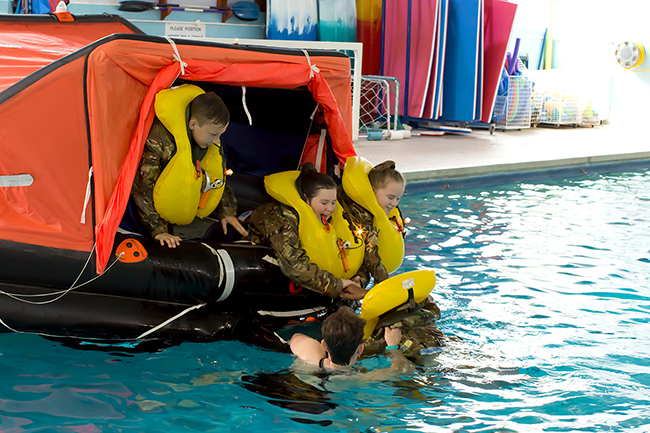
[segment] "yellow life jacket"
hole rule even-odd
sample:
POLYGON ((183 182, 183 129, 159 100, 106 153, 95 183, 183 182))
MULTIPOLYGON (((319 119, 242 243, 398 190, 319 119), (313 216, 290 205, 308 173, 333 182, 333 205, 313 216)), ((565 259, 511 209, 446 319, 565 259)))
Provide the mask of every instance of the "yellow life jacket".
POLYGON ((222 158, 217 146, 209 146, 206 154, 200 162, 202 174, 197 177, 197 169, 192 158, 191 146, 186 117, 186 108, 194 98, 205 92, 197 86, 186 84, 161 91, 156 95, 154 106, 156 115, 161 122, 174 137, 176 143, 177 151, 162 172, 155 185, 153 193, 155 209, 162 218, 174 224, 185 225, 191 223, 196 216, 202 218, 212 213, 220 202, 225 186, 225 181, 222 158), (207 199, 203 207, 199 206, 202 194, 202 185, 207 172, 210 182, 215 187, 206 191, 207 199))
POLYGON ((275 199, 281 203, 291 207, 299 213, 299 236, 302 246, 311 262, 317 265, 320 269, 328 271, 338 278, 343 279, 349 279, 356 274, 363 262, 365 253, 365 246, 361 236, 356 236, 349 228, 350 223, 343 217, 341 206, 336 206, 328 228, 321 222, 313 210, 300 196, 295 186, 295 182, 301 171, 287 171, 266 176, 264 180, 266 191, 275 199), (341 255, 340 245, 349 243, 349 248, 343 249, 349 269, 346 270, 341 255))
POLYGON ((370 337, 378 322, 381 315, 406 303, 409 298, 408 288, 413 288, 413 297, 416 303, 422 303, 433 289, 436 283, 436 276, 434 270, 416 270, 393 276, 375 285, 364 297, 360 317, 366 320, 366 324, 364 328, 364 339, 370 337))
POLYGON ((405 249, 403 235, 404 222, 397 208, 393 209, 389 215, 386 214, 377 201, 368 177, 368 173, 373 167, 370 162, 360 157, 349 157, 346 162, 342 180, 343 189, 350 198, 373 214, 373 224, 378 232, 378 253, 383 264, 389 273, 396 271, 402 264, 405 249))

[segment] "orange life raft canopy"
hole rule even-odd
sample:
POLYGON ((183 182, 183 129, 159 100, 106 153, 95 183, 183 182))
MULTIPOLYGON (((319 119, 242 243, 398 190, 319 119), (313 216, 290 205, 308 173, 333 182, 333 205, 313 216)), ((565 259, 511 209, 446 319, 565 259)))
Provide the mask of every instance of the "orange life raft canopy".
MULTIPOLYGON (((90 252, 96 243, 96 269, 99 274, 104 271, 113 247, 114 238, 128 202, 131 187, 154 116, 153 101, 157 92, 179 82, 192 82, 205 87, 213 86, 218 93, 236 94, 239 101, 249 98, 245 111, 253 112, 251 129, 267 113, 282 111, 277 95, 264 99, 265 92, 275 89, 310 93, 314 107, 310 107, 307 119, 317 103, 327 126, 329 147, 340 163, 356 154, 352 146, 350 62, 348 57, 335 52, 274 49, 178 40, 173 44, 164 38, 143 35, 123 20, 111 17, 84 22, 80 17, 74 23, 61 23, 49 17, 21 16, 17 19, 0 18, 0 176, 0 240, 60 249, 90 252), (9 186, 10 179, 29 174, 34 180, 29 186, 9 186), (117 31, 130 33, 105 36, 117 31)), ((251 153, 264 154, 264 150, 251 149, 231 135, 233 146, 251 153)), ((289 118, 275 124, 275 130, 289 128, 296 119, 289 118)), ((237 109, 230 107, 232 117, 238 117, 237 109)))

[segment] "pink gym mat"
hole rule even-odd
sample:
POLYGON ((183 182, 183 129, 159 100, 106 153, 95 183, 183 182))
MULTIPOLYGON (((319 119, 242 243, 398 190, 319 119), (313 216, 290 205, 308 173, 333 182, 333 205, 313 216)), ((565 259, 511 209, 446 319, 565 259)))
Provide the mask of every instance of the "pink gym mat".
POLYGON ((491 119, 494 108, 498 86, 505 60, 507 48, 517 7, 516 4, 501 0, 484 0, 484 24, 485 28, 484 47, 483 101, 480 120, 489 123, 491 119))

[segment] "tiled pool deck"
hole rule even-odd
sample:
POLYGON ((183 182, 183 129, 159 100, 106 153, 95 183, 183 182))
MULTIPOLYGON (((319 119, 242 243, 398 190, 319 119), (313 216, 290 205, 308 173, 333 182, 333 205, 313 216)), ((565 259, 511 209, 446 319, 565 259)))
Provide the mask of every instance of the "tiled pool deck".
POLYGON ((641 160, 650 160, 650 141, 638 124, 634 128, 619 124, 615 126, 605 124, 597 127, 559 128, 540 127, 521 130, 496 131, 493 136, 486 130, 475 130, 469 135, 448 134, 440 137, 416 136, 401 141, 369 141, 362 139, 354 143, 357 153, 374 164, 390 159, 395 161, 398 169, 403 173, 409 182, 442 180, 487 175, 493 175, 596 164, 641 160))

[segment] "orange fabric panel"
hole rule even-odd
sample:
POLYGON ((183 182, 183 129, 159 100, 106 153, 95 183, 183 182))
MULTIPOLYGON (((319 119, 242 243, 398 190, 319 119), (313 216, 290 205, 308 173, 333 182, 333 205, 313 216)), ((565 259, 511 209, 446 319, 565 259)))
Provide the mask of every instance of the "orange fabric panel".
POLYGON ((321 134, 316 133, 309 136, 306 141, 302 157, 300 161, 300 166, 310 161, 320 173, 327 173, 327 147, 324 145, 319 155, 319 146, 321 138, 321 134), (318 163, 319 159, 321 163, 318 163))
MULTIPOLYGON (((89 104, 93 153, 93 161, 99 184, 95 189, 104 191, 96 197, 96 213, 97 271, 101 274, 108 262, 115 234, 128 200, 133 179, 139 163, 147 133, 153 120, 153 99, 158 91, 170 86, 181 73, 180 63, 172 61, 173 52, 171 45, 122 40, 112 42, 98 48, 89 59, 89 86, 96 87, 95 83, 106 84, 105 77, 115 77, 113 62, 124 71, 122 86, 128 89, 139 89, 138 85, 128 82, 133 80, 150 86, 142 104, 139 118, 119 177, 115 180, 108 163, 102 162, 122 158, 125 143, 122 139, 114 140, 107 138, 112 123, 98 120, 111 112, 119 112, 121 108, 102 106, 103 102, 119 104, 107 95, 103 96, 97 89, 89 89, 90 99, 89 104), (114 181, 111 195, 109 199, 107 193, 114 181)), ((181 78, 190 81, 219 83, 228 85, 252 87, 293 88, 307 85, 315 100, 321 104, 336 155, 342 163, 350 156, 355 156, 350 133, 351 111, 350 63, 348 58, 311 56, 311 63, 320 69, 310 78, 311 71, 306 57, 274 53, 254 52, 233 48, 223 48, 178 44, 178 49, 182 60, 187 63, 181 78), (329 85, 327 76, 335 86, 333 90, 329 85), (345 114, 340 111, 339 100, 343 109, 345 114)), ((113 86, 108 85, 107 89, 110 93, 113 86)), ((138 101, 139 93, 132 98, 138 101)))
POLYGON ((0 92, 30 74, 64 56, 74 52, 91 43, 108 35, 116 33, 134 33, 131 29, 120 22, 94 23, 86 22, 60 23, 55 21, 49 22, 21 22, 1 21, 0 26, 0 92))
MULTIPOLYGON (((91 210, 87 209, 86 225, 80 222, 88 178, 88 153, 91 146, 94 178, 97 255, 97 271, 101 273, 107 264, 116 231, 126 206, 145 140, 153 119, 153 98, 159 90, 169 87, 180 74, 180 64, 172 61, 172 46, 166 42, 115 39, 98 46, 88 55, 87 92, 87 108, 84 99, 84 58, 79 58, 54 70, 0 105, 0 174, 33 174, 35 181, 30 187, 0 189, 0 238, 24 243, 90 252, 93 242, 91 210)), ((279 52, 256 52, 234 47, 187 45, 178 43, 181 58, 189 64, 182 78, 191 81, 201 81, 243 86, 294 88, 307 85, 323 109, 336 154, 341 161, 355 154, 351 139, 350 59, 313 54, 310 61, 320 70, 311 78, 307 57, 279 52)), ((0 34, 13 34, 10 42, 0 50, 0 85, 5 87, 51 61, 95 40, 108 28, 117 24, 119 31, 126 31, 120 23, 103 25, 87 23, 88 29, 63 23, 46 23, 39 35, 25 24, 17 23, 14 32, 3 32, 8 23, 3 23, 0 34), (43 45, 59 49, 52 54, 43 45)))
POLYGON ((81 58, 62 67, 54 74, 47 75, 0 106, 0 175, 31 174, 35 180, 31 186, 0 188, 0 239, 59 248, 90 251, 93 244, 92 210, 88 206, 86 224, 80 223, 88 180, 89 152, 85 119, 85 107, 83 87, 78 84, 83 82, 84 59, 81 58))
MULTIPOLYGON (((200 69, 202 64, 212 64, 219 62, 228 67, 235 68, 235 65, 260 65, 262 73, 266 67, 270 71, 258 79, 268 82, 277 72, 270 70, 272 64, 302 65, 308 67, 307 59, 300 50, 293 50, 297 55, 285 54, 286 50, 276 52, 248 51, 243 47, 222 47, 207 45, 184 45, 178 42, 177 47, 183 61, 196 60, 195 66, 200 69)), ((173 54, 172 46, 168 42, 155 43, 148 41, 124 40, 115 40, 99 48, 104 51, 131 76, 146 84, 151 82, 159 69, 170 64, 173 54)), ((352 130, 351 73, 351 65, 348 57, 311 54, 310 58, 311 64, 317 66, 325 79, 336 101, 344 123, 350 137, 352 137, 352 130)), ((279 76, 267 87, 287 87, 276 83, 289 80, 279 76)), ((305 85, 309 75, 301 77, 305 85)), ((247 78, 244 76, 235 77, 235 81, 247 78)), ((196 75, 202 75, 201 70, 195 70, 196 75)))
MULTIPOLYGON (((104 271, 111 253, 115 234, 125 211, 133 182, 143 150, 145 141, 154 119, 154 113, 153 106, 155 95, 161 90, 169 87, 178 75, 178 62, 166 68, 161 69, 149 88, 142 103, 135 133, 130 143, 129 149, 114 189, 107 204, 96 202, 96 208, 104 208, 105 212, 103 220, 98 220, 95 227, 96 243, 96 272, 100 274, 104 271)), ((100 151, 93 146, 93 151, 100 151)))
POLYGON ((102 50, 95 50, 89 55, 88 68, 88 91, 89 115, 89 119, 93 152, 93 167, 96 177, 94 183, 95 188, 96 216, 98 222, 104 218, 105 207, 109 200, 121 171, 136 129, 142 103, 149 86, 131 77, 102 50))

